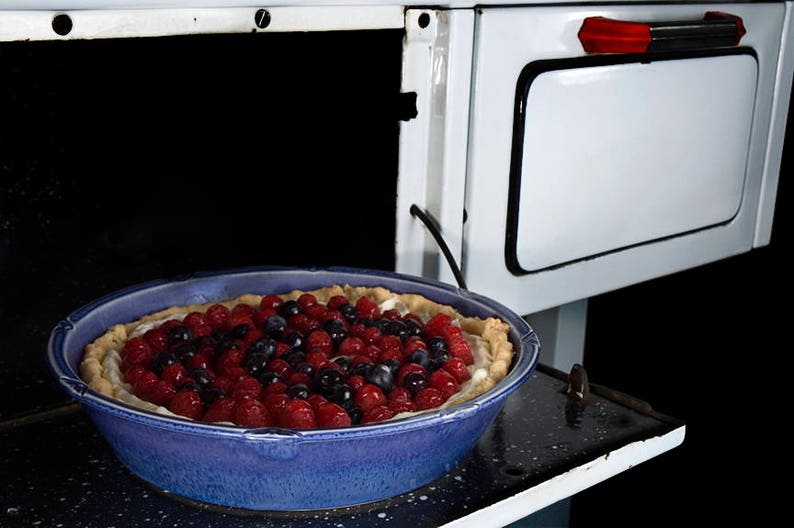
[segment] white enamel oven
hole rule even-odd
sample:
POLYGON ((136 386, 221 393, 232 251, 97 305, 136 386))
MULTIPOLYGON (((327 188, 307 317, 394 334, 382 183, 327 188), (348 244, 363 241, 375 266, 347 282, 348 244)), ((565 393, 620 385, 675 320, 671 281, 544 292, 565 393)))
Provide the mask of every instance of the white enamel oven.
MULTIPOLYGON (((542 339, 544 363, 565 372, 583 360, 587 298, 746 252, 770 242, 794 65, 791 2, 484 2, 294 1, 250 3, 231 0, 27 0, 0 5, 0 79, 6 87, 0 126, 7 130, 0 145, 0 162, 21 196, 50 170, 50 193, 89 197, 79 205, 66 206, 60 217, 41 215, 28 222, 52 223, 89 207, 99 212, 78 222, 88 241, 127 237, 131 251, 121 251, 129 265, 96 286, 96 296, 115 285, 198 268, 254 264, 345 265, 388 268, 464 286, 500 301, 528 318, 542 339), (271 244, 255 254, 236 218, 292 218, 296 205, 311 227, 245 227, 271 244), (204 239, 190 227, 206 220, 230 238, 227 245, 189 252, 204 239), (136 263, 134 256, 175 246, 185 251, 181 262, 136 263), (134 207, 110 197, 129 189, 165 188, 168 196, 149 194, 134 207), (198 209, 242 201, 232 215, 207 220, 198 209), (342 248, 333 238, 333 225, 358 234, 342 248), (154 230, 165 223, 181 238, 159 238, 154 230), (48 165, 27 152, 51 151, 48 165), (32 133, 56 123, 59 132, 32 133), (173 219, 174 203, 184 218, 173 219), (18 96, 36 91, 36 100, 18 96)), ((609 456, 573 466, 558 476, 450 522, 450 526, 504 526, 683 443, 684 426, 648 441, 629 443, 609 456)), ((13 227, 25 222, 25 206, 11 203, 3 229, 39 236, 38 228, 13 227)), ((47 205, 49 199, 36 190, 31 199, 47 205)), ((99 249, 91 262, 107 265, 99 249)), ((6 248, 26 247, 10 239, 6 248)))

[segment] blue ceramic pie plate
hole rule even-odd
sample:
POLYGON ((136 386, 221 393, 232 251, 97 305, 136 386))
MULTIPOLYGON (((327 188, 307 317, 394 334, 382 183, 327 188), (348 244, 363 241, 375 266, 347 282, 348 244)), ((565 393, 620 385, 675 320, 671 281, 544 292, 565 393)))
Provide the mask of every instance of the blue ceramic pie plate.
POLYGON ((380 500, 411 491, 443 476, 465 458, 505 404, 506 398, 527 380, 537 364, 540 346, 536 335, 523 319, 504 306, 481 295, 425 279, 383 271, 349 268, 311 268, 260 267, 199 273, 175 279, 153 281, 112 293, 76 310, 52 330, 47 351, 48 367, 65 391, 78 401, 121 462, 134 474, 158 488, 183 497, 208 504, 253 510, 295 511, 340 507, 380 500), (317 289, 337 283, 358 286, 382 286, 398 293, 417 293, 442 304, 449 304, 467 316, 497 316, 509 324, 515 355, 509 374, 496 387, 474 399, 454 407, 394 421, 332 429, 292 430, 274 428, 256 429, 197 422, 142 410, 96 393, 79 378, 78 367, 85 345, 104 333, 109 326, 130 321, 170 306, 220 301, 247 293, 267 293, 317 289))

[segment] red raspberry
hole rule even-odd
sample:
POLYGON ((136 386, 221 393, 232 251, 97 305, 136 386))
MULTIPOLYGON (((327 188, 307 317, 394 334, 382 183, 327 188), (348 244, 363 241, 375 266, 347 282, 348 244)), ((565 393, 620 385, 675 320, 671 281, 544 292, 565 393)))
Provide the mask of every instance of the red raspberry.
POLYGON ((376 407, 387 404, 387 399, 381 388, 374 384, 366 383, 360 389, 355 392, 354 399, 355 405, 361 409, 364 413, 376 407))
POLYGON ((445 400, 454 394, 458 392, 460 388, 458 383, 454 376, 442 368, 435 371, 428 376, 428 386, 439 390, 444 396, 445 400))
POLYGON ((439 336, 443 338, 445 329, 452 323, 452 319, 450 315, 440 312, 430 318, 425 325, 425 335, 427 338, 439 336))
POLYGON ((309 386, 311 386, 313 378, 308 374, 304 372, 294 372, 289 375, 286 381, 287 385, 302 384, 309 386))
POLYGON ((445 400, 443 393, 437 389, 429 387, 417 392, 414 398, 414 404, 417 411, 431 409, 440 406, 445 400))
POLYGON ((309 350, 315 351, 319 350, 329 354, 333 353, 333 342, 329 334, 325 330, 320 329, 312 331, 307 337, 306 342, 306 349, 309 350))
POLYGON ((318 427, 346 427, 352 425, 351 419, 348 413, 340 405, 330 402, 316 408, 315 413, 318 427))
POLYGON ((277 295, 273 294, 268 294, 263 297, 260 302, 260 309, 270 308, 275 310, 279 307, 284 303, 283 299, 277 295))
POLYGON ((287 379, 292 372, 292 368, 290 364, 285 360, 281 358, 274 358, 268 362, 267 369, 279 375, 283 379, 287 379))
POLYGON ((174 386, 163 380, 159 380, 145 391, 145 399, 156 405, 164 407, 168 407, 172 398, 173 398, 176 393, 174 386))
POLYGON ((317 321, 310 318, 305 314, 299 313, 288 318, 288 327, 296 329, 304 335, 307 335, 313 331, 320 328, 320 323, 317 321))
POLYGON ((328 301, 326 305, 329 309, 334 310, 338 310, 342 305, 349 304, 349 300, 345 296, 341 295, 336 295, 331 297, 328 301))
POLYGON ((209 405, 202 419, 203 421, 212 422, 234 422, 234 412, 237 402, 231 398, 219 398, 209 405))
POLYGON ((256 310, 253 306, 245 303, 239 303, 234 305, 229 316, 233 317, 240 314, 246 317, 253 318, 256 310))
POLYGON ((149 344, 152 350, 152 352, 164 350, 168 345, 168 340, 166 332, 160 327, 147 330, 142 336, 149 344))
POLYGON ((183 320, 183 324, 189 328, 193 333, 194 337, 207 336, 213 331, 208 317, 203 313, 196 311, 192 311, 187 314, 183 320))
POLYGON ((328 354, 320 350, 310 350, 306 355, 305 360, 313 366, 315 370, 320 368, 323 365, 328 362, 329 358, 328 354))
POLYGON ((277 424, 280 423, 280 417, 283 410, 291 399, 283 392, 281 393, 274 393, 268 394, 264 397, 263 402, 274 420, 277 424))
POLYGON ((294 399, 289 401, 280 416, 280 424, 282 427, 296 429, 309 429, 317 427, 316 417, 310 403, 305 400, 299 399, 294 399))
POLYGON ((273 420, 264 403, 254 399, 248 399, 243 401, 239 401, 235 407, 233 417, 233 422, 240 426, 251 427, 268 427, 273 425, 273 420))
POLYGON ((363 339, 353 336, 351 337, 347 337, 340 343, 337 351, 339 355, 348 356, 355 356, 361 354, 365 346, 363 339))
POLYGON ((133 386, 142 373, 149 371, 144 365, 140 364, 136 364, 132 365, 123 371, 123 377, 125 381, 133 386))
POLYGON ((287 384, 282 381, 278 381, 273 383, 268 384, 264 389, 265 394, 280 394, 285 392, 287 388, 287 384))
POLYGON ((213 329, 224 329, 228 327, 228 322, 230 314, 230 310, 225 306, 221 304, 214 304, 207 309, 206 314, 208 321, 213 329))
POLYGON ((195 369, 199 368, 203 369, 208 370, 212 363, 210 354, 198 353, 185 361, 185 365, 189 372, 195 369))
POLYGON ((324 320, 323 319, 329 310, 324 305, 318 304, 307 306, 307 307, 303 309, 303 313, 310 319, 318 321, 324 320))
POLYGON ((160 381, 156 374, 147 370, 139 375, 132 387, 133 394, 143 399, 147 399, 147 395, 151 388, 160 381))
POLYGON ((388 397, 388 401, 411 401, 412 394, 407 388, 396 386, 389 392, 388 397))
POLYGON ((406 320, 411 319, 415 322, 418 323, 420 328, 424 328, 424 322, 420 316, 416 314, 412 313, 408 313, 403 316, 403 320, 405 321, 406 320))
POLYGON ((318 300, 313 294, 309 293, 302 293, 296 301, 300 307, 303 312, 308 307, 314 306, 318 304, 318 300))
POLYGON ((408 337, 403 345, 403 353, 407 356, 412 352, 419 349, 428 350, 428 348, 425 342, 422 338, 416 336, 408 337))
POLYGON ((389 400, 388 406, 392 411, 395 415, 404 412, 415 412, 416 410, 415 404, 409 399, 407 400, 389 400))
POLYGON ((379 422, 392 418, 395 413, 390 409, 388 405, 380 405, 364 412, 361 421, 362 424, 379 422))
POLYGON ((455 338, 447 339, 449 356, 460 358, 466 365, 470 365, 474 363, 473 354, 468 344, 464 338, 462 336, 455 338))
POLYGON ((401 319, 401 316, 399 311, 395 309, 387 309, 389 310, 385 310, 382 314, 382 317, 391 320, 397 320, 401 319))
POLYGON ((349 336, 362 338, 364 334, 368 327, 361 322, 354 322, 351 326, 348 334, 349 336))
POLYGON ((423 376, 427 376, 427 370, 419 364, 415 363, 406 363, 399 369, 395 378, 395 382, 397 386, 402 386, 405 375, 411 372, 420 372, 423 376))
POLYGON ((258 380, 251 376, 246 376, 239 380, 234 386, 232 390, 231 395, 234 399, 240 401, 246 399, 253 399, 260 400, 264 395, 264 390, 258 380))
POLYGON ((263 337, 265 333, 257 327, 254 322, 254 325, 245 335, 242 340, 242 344, 243 348, 247 349, 253 342, 263 337))
POLYGON ((254 322, 257 328, 261 328, 265 321, 270 317, 277 314, 276 310, 271 308, 259 308, 253 317, 254 322))
POLYGON ((122 361, 122 369, 137 364, 148 365, 153 356, 153 351, 151 346, 145 338, 141 337, 134 337, 127 341, 122 348, 119 354, 122 361))
POLYGON ((371 345, 376 343, 382 334, 378 328, 373 326, 374 327, 367 327, 360 336, 366 345, 371 345))
POLYGON ((379 318, 381 314, 377 303, 373 300, 367 297, 361 297, 356 302, 355 307, 360 318, 367 319, 374 319, 379 318))
POLYGON ((470 379, 471 377, 464 360, 459 357, 451 357, 443 364, 442 369, 453 375, 458 383, 462 383, 470 379))
POLYGON ((394 359, 401 363, 404 361, 404 356, 403 352, 399 349, 391 348, 387 348, 382 351, 378 357, 378 362, 381 363, 385 362, 391 359, 394 359))
POLYGON ((229 318, 228 322, 229 328, 234 328, 243 325, 247 325, 250 329, 256 327, 252 316, 241 313, 232 313, 229 318))
POLYGON ((249 375, 248 371, 244 368, 240 366, 235 367, 231 367, 226 370, 225 375, 235 383, 240 380, 240 379, 249 375))
POLYGON ((368 344, 370 345, 366 345, 363 351, 363 355, 370 358, 374 362, 378 361, 383 351, 379 347, 373 344, 368 344))
POLYGON ((318 393, 311 393, 306 399, 310 404, 315 411, 316 412, 319 407, 326 404, 330 403, 325 397, 318 393))
POLYGON ((170 319, 164 322, 163 322, 161 326, 160 327, 163 331, 167 333, 169 330, 175 327, 183 325, 181 321, 177 319, 170 319))
POLYGON ((188 373, 186 368, 181 363, 174 363, 164 367, 160 375, 161 379, 166 381, 175 387, 181 386, 188 378, 188 373))
POLYGON ((176 392, 169 405, 169 410, 178 415, 183 416, 197 420, 201 418, 204 413, 204 405, 198 393, 192 390, 185 389, 176 392))
POLYGON ((402 351, 402 342, 397 336, 389 334, 381 335, 375 344, 383 350, 387 350, 392 349, 402 351))
POLYGON ((231 394, 236 382, 236 381, 229 377, 225 376, 217 376, 212 380, 211 385, 221 390, 225 394, 231 394))
POLYGON ((351 375, 346 378, 346 382, 353 392, 357 391, 367 383, 364 377, 360 375, 351 375))
POLYGON ((236 367, 240 367, 245 353, 241 350, 236 348, 231 348, 222 353, 220 357, 216 361, 214 368, 218 375, 227 375, 229 369, 236 367))

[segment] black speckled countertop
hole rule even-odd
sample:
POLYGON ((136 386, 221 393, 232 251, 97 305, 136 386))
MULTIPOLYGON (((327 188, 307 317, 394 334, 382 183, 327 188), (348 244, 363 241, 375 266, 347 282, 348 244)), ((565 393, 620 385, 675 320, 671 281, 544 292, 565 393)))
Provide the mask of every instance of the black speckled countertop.
POLYGON ((597 396, 588 405, 568 398, 567 384, 561 374, 542 365, 512 397, 467 458, 454 470, 424 487, 387 500, 350 507, 301 512, 249 512, 202 504, 163 492, 140 480, 123 466, 76 402, 21 419, 1 423, 0 442, 4 446, 0 469, 6 488, 0 499, 0 525, 11 528, 24 526, 90 528, 131 527, 284 527, 314 527, 343 528, 393 526, 437 527, 472 513, 633 442, 663 435, 682 425, 679 421, 652 412, 648 415, 607 397, 597 396))

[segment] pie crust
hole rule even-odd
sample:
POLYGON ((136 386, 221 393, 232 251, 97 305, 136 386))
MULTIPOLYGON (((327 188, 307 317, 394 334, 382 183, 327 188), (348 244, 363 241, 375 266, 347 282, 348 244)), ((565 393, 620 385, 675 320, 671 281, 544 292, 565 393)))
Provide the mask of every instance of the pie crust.
MULTIPOLYGON (((440 408, 458 404, 476 397, 491 389, 507 375, 514 353, 512 344, 509 339, 509 325, 496 317, 481 318, 465 316, 450 306, 437 303, 419 294, 399 294, 382 287, 358 287, 339 284, 310 291, 296 290, 278 295, 285 300, 296 299, 304 293, 311 293, 322 303, 326 303, 333 296, 344 295, 352 304, 365 295, 379 304, 391 302, 404 305, 408 312, 415 314, 426 320, 438 313, 444 313, 450 316, 460 327, 468 341, 475 357, 476 373, 472 373, 472 380, 466 388, 455 394, 440 407, 419 412, 429 412, 440 408)), ((86 346, 79 367, 80 375, 90 388, 108 397, 120 399, 118 388, 103 365, 107 354, 112 350, 120 350, 136 328, 144 323, 163 320, 176 314, 186 314, 193 311, 205 312, 212 304, 221 304, 230 309, 241 302, 257 307, 264 295, 246 294, 236 298, 200 304, 171 307, 142 317, 136 321, 112 326, 101 336, 86 346)))

